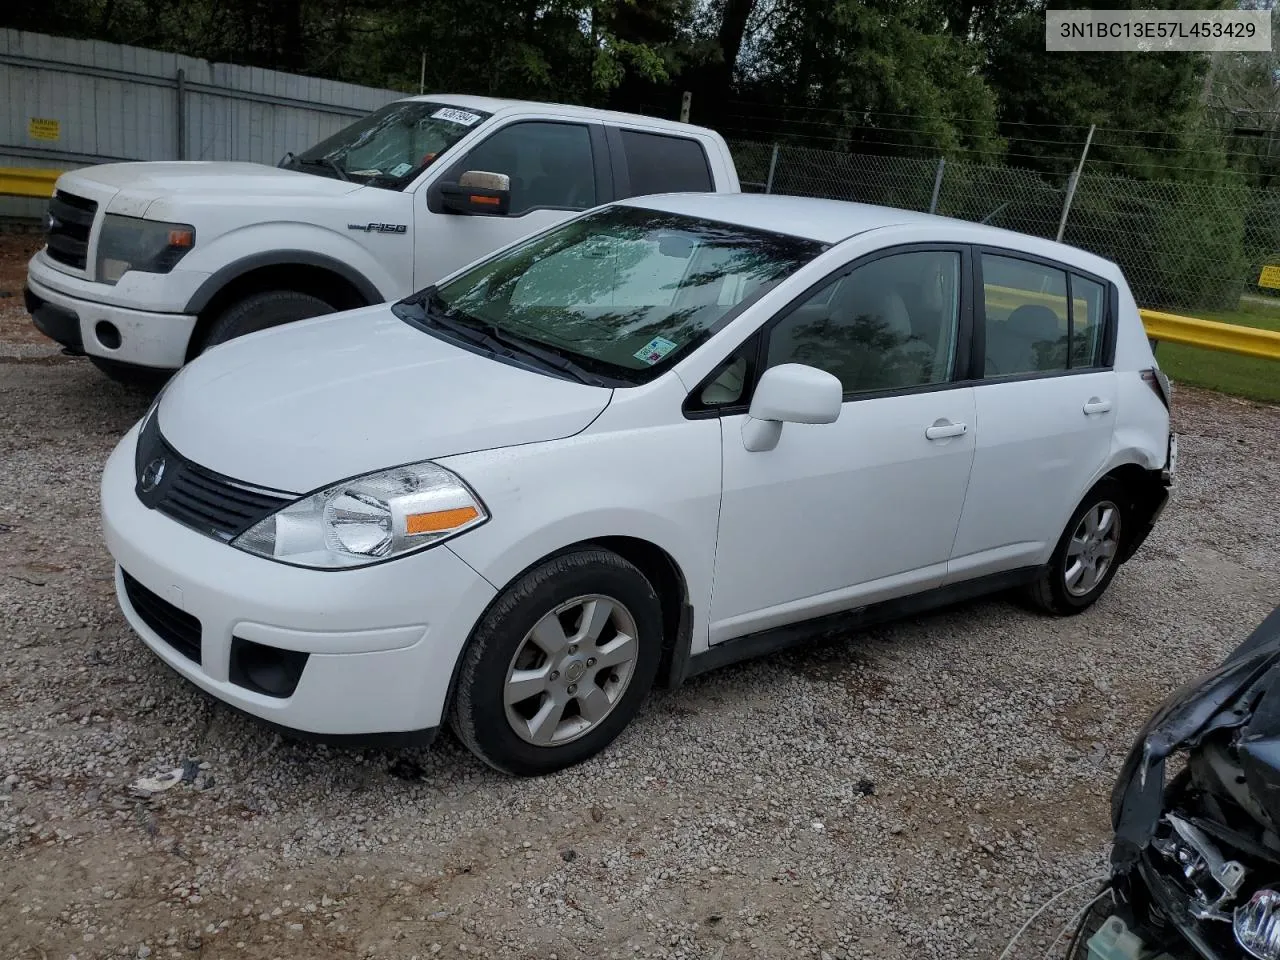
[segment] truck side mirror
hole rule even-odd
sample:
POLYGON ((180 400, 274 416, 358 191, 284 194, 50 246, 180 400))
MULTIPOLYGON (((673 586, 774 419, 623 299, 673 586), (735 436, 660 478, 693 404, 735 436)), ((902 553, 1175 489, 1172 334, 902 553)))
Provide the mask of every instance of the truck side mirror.
POLYGON ((455 183, 442 183, 439 189, 443 208, 446 213, 469 215, 506 215, 510 207, 510 177, 505 174, 482 171, 465 171, 455 183))

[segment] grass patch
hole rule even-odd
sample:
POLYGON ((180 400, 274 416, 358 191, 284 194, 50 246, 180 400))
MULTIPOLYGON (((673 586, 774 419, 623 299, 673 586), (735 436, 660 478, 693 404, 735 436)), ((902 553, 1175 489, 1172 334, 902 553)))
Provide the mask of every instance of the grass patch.
MULTIPOLYGON (((1157 350, 1157 359, 1161 368, 1173 381, 1264 402, 1280 403, 1280 360, 1249 357, 1173 343, 1160 343, 1157 350)), ((1280 331, 1280 310, 1263 306, 1252 310, 1246 300, 1240 310, 1223 312, 1197 310, 1194 314, 1202 319, 1280 331)))

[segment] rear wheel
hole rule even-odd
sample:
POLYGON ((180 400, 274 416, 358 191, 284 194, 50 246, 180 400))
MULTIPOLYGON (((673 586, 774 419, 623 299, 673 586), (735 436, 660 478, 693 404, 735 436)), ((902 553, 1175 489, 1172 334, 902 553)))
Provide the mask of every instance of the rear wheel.
POLYGON ((609 550, 588 549, 554 558, 533 569, 507 588, 484 616, 465 650, 451 720, 458 737, 478 756, 500 771, 525 776, 545 774, 584 761, 607 747, 636 714, 657 673, 662 641, 661 607, 653 587, 637 568, 609 550))
POLYGON ((330 303, 313 295, 291 290, 271 290, 250 295, 228 307, 212 324, 202 346, 202 350, 251 333, 333 312, 335 308, 330 303))
POLYGON ((1044 573, 1028 590, 1029 600, 1041 610, 1060 616, 1078 613, 1092 605, 1104 592, 1117 572, 1127 517, 1125 507, 1129 500, 1122 485, 1115 480, 1104 479, 1093 488, 1071 517, 1044 573))

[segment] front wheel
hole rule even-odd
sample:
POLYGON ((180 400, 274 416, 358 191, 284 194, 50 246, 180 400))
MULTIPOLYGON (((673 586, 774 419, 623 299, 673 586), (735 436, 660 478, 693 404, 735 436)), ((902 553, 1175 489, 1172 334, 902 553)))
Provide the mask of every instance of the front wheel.
POLYGON ((550 559, 524 575, 501 594, 476 628, 464 653, 451 718, 453 729, 472 752, 499 771, 524 776, 547 774, 586 760, 606 748, 633 718, 656 677, 661 652, 662 620, 660 602, 649 580, 624 558, 604 549, 586 549, 550 559))
POLYGON ((333 312, 335 307, 319 297, 293 290, 271 290, 250 295, 228 307, 212 324, 202 346, 202 350, 251 333, 333 312))
POLYGON ((1053 554, 1046 570, 1028 591, 1030 601, 1043 611, 1061 616, 1079 613, 1097 601, 1105 591, 1118 570, 1126 520, 1125 504, 1129 502, 1122 485, 1112 479, 1104 479, 1093 488, 1073 514, 1053 554))

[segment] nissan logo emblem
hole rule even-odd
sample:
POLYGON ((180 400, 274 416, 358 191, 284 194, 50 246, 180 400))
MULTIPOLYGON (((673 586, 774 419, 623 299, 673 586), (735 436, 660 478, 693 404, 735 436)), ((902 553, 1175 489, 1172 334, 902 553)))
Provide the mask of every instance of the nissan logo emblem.
POLYGON ((140 480, 140 487, 143 492, 149 492, 153 490, 161 483, 166 467, 166 461, 162 456, 151 461, 143 470, 140 480))

